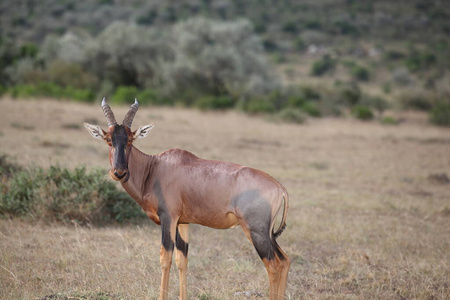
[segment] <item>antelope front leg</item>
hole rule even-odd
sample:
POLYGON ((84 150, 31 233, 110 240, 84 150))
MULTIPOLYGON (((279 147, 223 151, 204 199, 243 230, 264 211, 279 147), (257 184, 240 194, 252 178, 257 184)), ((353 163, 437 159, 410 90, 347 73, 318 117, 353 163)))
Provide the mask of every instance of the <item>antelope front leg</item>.
POLYGON ((160 294, 159 300, 168 300, 168 291, 170 268, 171 268, 173 251, 176 232, 176 221, 171 220, 170 216, 160 216, 162 233, 162 241, 160 251, 160 260, 162 275, 161 277, 160 294))
POLYGON ((188 260, 187 256, 188 254, 189 232, 189 224, 179 224, 177 228, 176 243, 175 258, 176 264, 179 270, 180 297, 179 295, 180 300, 187 300, 187 279, 186 281, 188 260))

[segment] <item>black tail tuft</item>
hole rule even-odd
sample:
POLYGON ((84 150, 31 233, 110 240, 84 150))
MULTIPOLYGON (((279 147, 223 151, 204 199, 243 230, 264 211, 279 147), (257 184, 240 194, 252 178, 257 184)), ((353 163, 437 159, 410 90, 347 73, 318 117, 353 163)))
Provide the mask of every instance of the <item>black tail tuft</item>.
POLYGON ((286 227, 286 223, 285 223, 275 232, 274 233, 274 238, 276 238, 281 235, 284 230, 286 227))

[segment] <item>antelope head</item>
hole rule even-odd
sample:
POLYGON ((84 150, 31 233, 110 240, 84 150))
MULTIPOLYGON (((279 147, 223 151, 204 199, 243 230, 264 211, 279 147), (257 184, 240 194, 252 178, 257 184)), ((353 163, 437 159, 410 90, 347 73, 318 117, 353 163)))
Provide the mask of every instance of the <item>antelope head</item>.
POLYGON ((111 166, 110 175, 113 180, 118 181, 127 182, 130 175, 128 168, 128 159, 131 147, 135 139, 143 138, 147 136, 150 131, 154 126, 153 124, 142 126, 135 131, 131 131, 131 126, 135 115, 139 106, 137 99, 135 99, 135 103, 132 104, 121 125, 118 124, 115 118, 114 114, 104 98, 101 105, 108 124, 107 132, 97 125, 95 125, 84 123, 84 125, 87 130, 94 138, 105 141, 109 147, 109 159, 111 166))

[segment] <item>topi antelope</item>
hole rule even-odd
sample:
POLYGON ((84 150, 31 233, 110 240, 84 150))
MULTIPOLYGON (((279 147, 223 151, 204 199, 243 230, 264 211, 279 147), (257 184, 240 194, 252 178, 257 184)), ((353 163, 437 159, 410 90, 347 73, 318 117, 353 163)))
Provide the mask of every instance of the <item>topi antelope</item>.
POLYGON ((169 272, 172 262, 172 254, 175 246, 175 260, 179 271, 180 299, 187 299, 187 290, 186 279, 189 236, 188 227, 190 223, 198 224, 219 229, 231 228, 240 225, 248 238, 252 242, 264 264, 269 276, 270 284, 269 299, 284 299, 287 278, 290 265, 290 260, 274 239, 280 235, 286 224, 286 217, 288 206, 288 195, 286 189, 276 180, 262 171, 232 163, 202 159, 185 150, 175 149, 169 150, 157 155, 146 155, 133 146, 133 141, 147 136, 154 125, 145 125, 135 131, 131 131, 132 122, 139 105, 136 99, 119 126, 110 107, 103 97, 102 106, 108 125, 107 132, 96 125, 84 123, 87 130, 94 138, 106 141, 109 147, 110 175, 112 179, 119 182, 132 198, 136 200, 150 218, 162 228, 162 240, 160 250, 160 259, 162 274, 159 299, 168 299, 169 272), (282 215, 281 223, 275 231, 275 218, 280 211, 282 215))

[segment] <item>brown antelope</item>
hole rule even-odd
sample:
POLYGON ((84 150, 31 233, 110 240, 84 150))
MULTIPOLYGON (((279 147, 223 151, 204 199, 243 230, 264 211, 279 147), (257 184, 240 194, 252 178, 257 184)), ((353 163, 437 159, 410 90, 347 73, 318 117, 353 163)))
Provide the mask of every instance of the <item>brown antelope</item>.
POLYGON ((202 159, 187 151, 178 149, 169 150, 157 155, 146 155, 133 146, 133 140, 146 137, 154 125, 144 125, 135 131, 131 131, 132 122, 139 105, 136 99, 120 125, 116 122, 113 112, 103 97, 102 106, 108 125, 107 132, 98 126, 85 123, 85 127, 94 138, 106 141, 109 147, 110 175, 113 180, 120 182, 122 186, 156 224, 161 225, 162 239, 160 250, 160 259, 162 274, 159 299, 167 299, 169 274, 172 262, 172 254, 175 246, 175 260, 179 271, 180 299, 187 299, 187 290, 186 279, 189 236, 188 227, 190 223, 198 224, 219 229, 231 228, 240 225, 248 238, 252 242, 264 264, 269 276, 270 284, 269 299, 284 299, 287 278, 290 265, 290 260, 274 239, 280 235, 286 224, 286 215, 288 207, 288 195, 286 189, 276 180, 262 171, 232 163, 202 159), (282 211, 281 225, 274 230, 275 217, 282 211))

